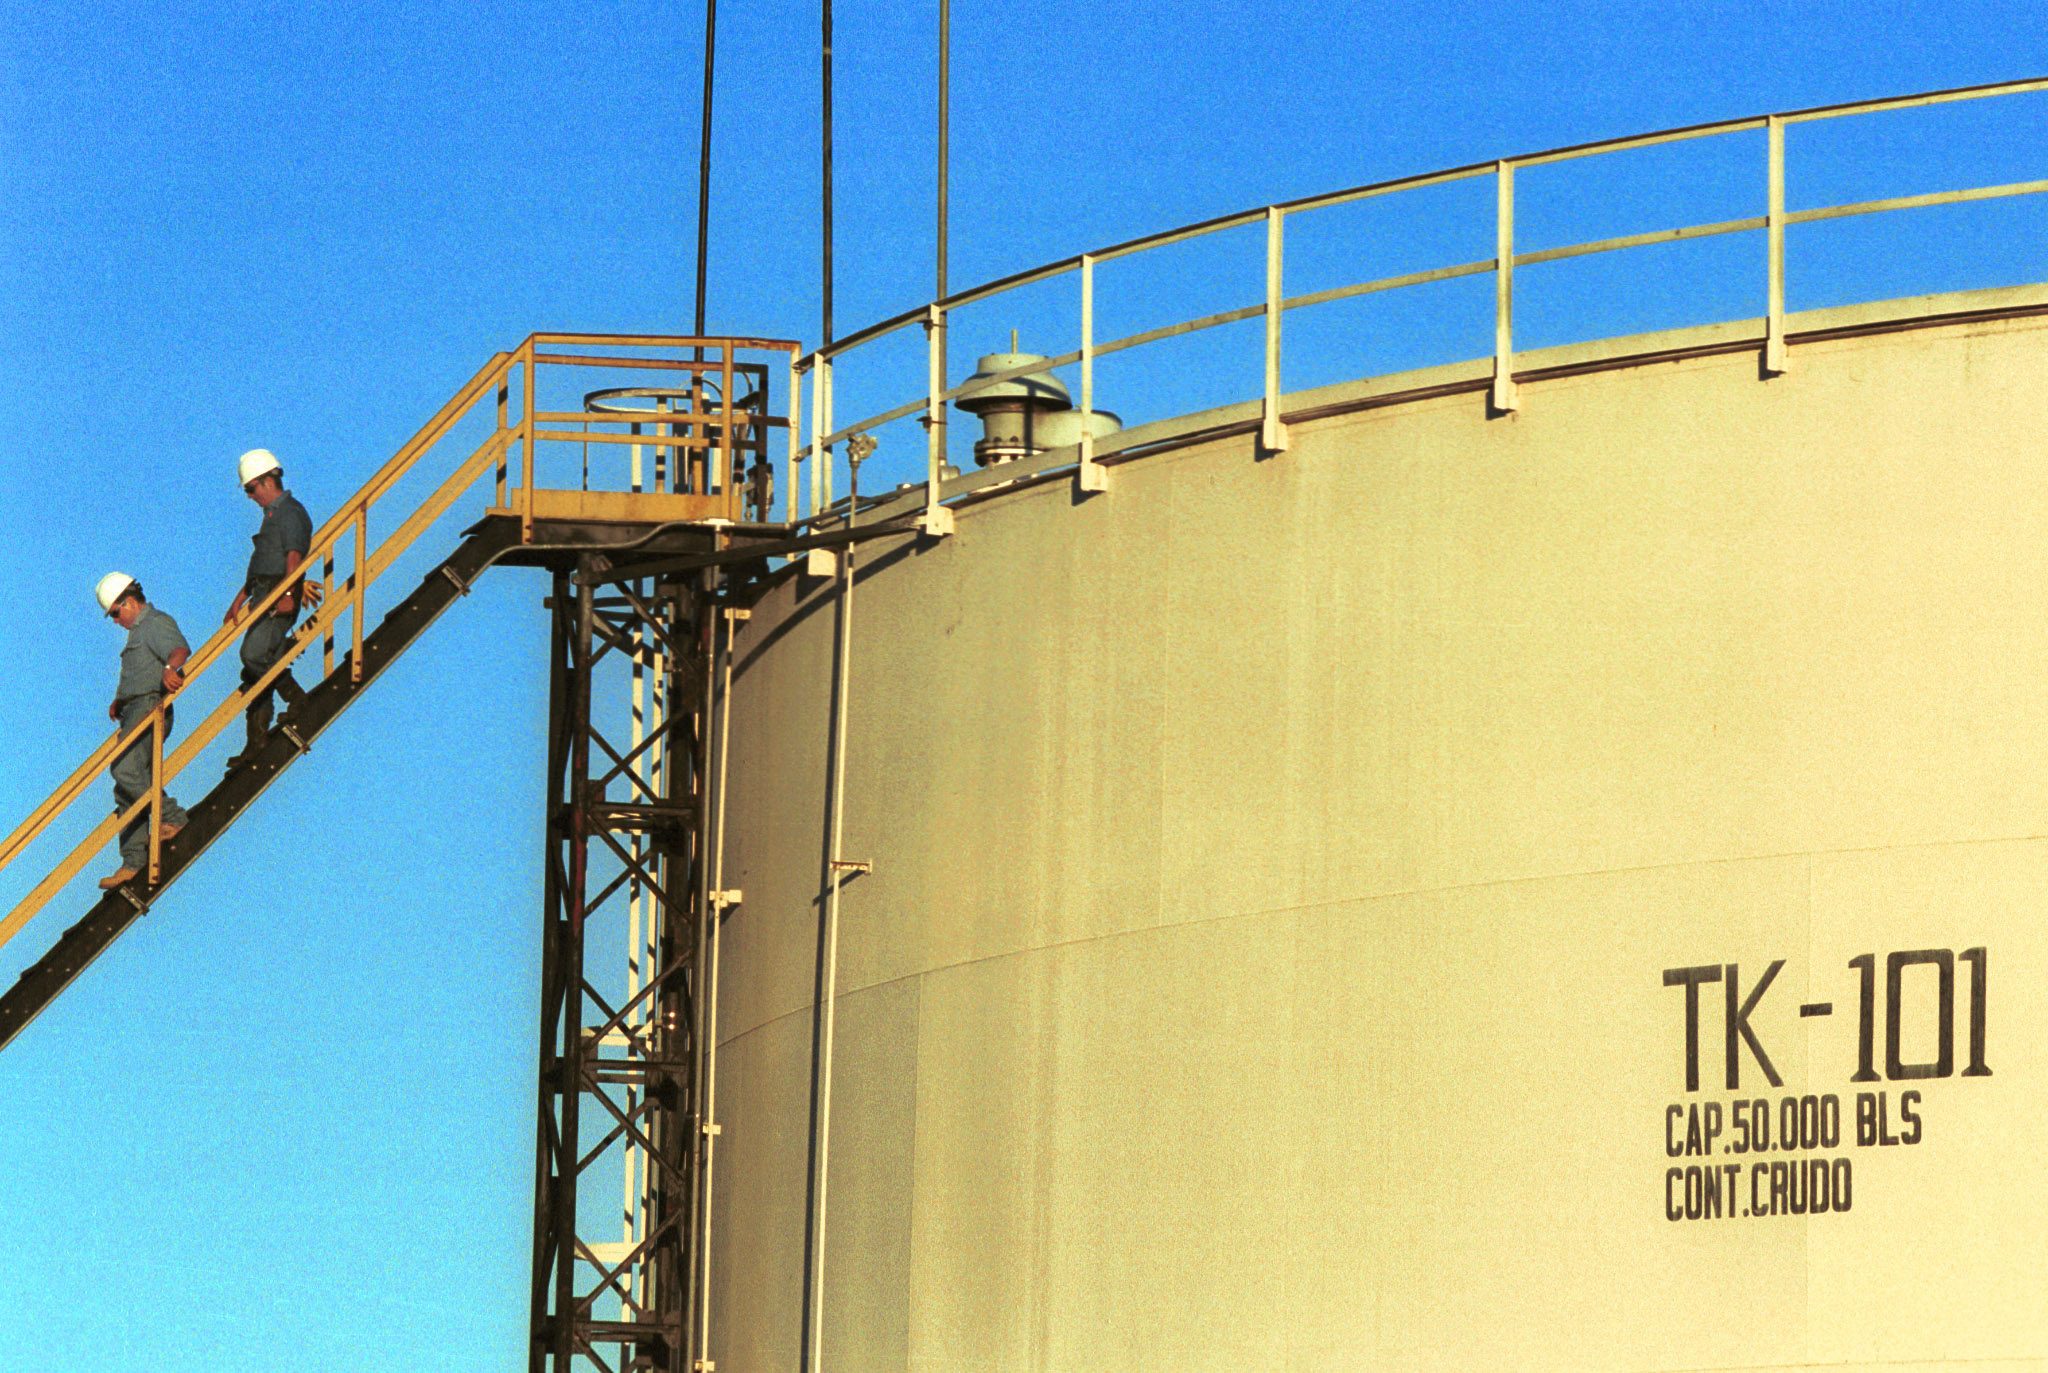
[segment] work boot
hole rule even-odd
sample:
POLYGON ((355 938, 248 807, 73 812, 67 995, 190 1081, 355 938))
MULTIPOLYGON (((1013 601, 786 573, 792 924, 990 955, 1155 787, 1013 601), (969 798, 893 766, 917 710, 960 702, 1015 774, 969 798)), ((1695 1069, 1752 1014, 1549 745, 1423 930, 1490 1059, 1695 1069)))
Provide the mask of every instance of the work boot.
POLYGON ((125 866, 112 874, 102 879, 97 883, 100 889, 109 891, 114 890, 135 879, 140 874, 138 869, 125 866))
POLYGON ((301 705, 306 698, 307 693, 296 681, 289 671, 279 676, 274 683, 275 692, 285 701, 288 710, 294 710, 301 705))
POLYGON ((267 698, 249 707, 246 713, 246 741, 242 750, 227 760, 227 768, 230 772, 252 761, 265 743, 271 724, 273 709, 272 703, 267 698))

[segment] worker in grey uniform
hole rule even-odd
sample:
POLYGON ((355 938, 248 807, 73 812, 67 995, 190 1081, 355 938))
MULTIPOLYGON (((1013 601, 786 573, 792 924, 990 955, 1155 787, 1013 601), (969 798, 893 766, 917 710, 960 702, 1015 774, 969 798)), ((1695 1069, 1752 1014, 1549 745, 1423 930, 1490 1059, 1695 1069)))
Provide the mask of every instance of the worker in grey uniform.
MULTIPOLYGON (((128 574, 113 571, 99 581, 95 594, 103 612, 127 631, 117 688, 108 713, 124 734, 146 721, 162 699, 184 685, 182 669, 190 650, 173 617, 148 604, 141 584, 128 574)), ((111 766, 117 815, 148 793, 154 774, 154 745, 147 730, 111 766)), ((134 879, 147 866, 149 851, 149 813, 146 807, 120 831, 121 868, 98 883, 102 889, 113 890, 134 879)), ((161 839, 171 839, 186 824, 186 812, 166 793, 161 804, 161 839)), ((164 717, 166 736, 171 724, 172 707, 166 703, 164 717)))
MULTIPOLYGON (((242 617, 244 606, 256 603, 300 568, 310 549, 314 527, 303 505, 284 488, 282 466, 271 451, 255 448, 239 458, 238 471, 243 491, 263 509, 244 583, 223 619, 231 627, 242 617)), ((304 595, 304 583, 284 595, 248 629, 241 646, 241 686, 246 689, 260 679, 286 652, 304 595)), ((228 760, 230 770, 255 757, 269 730, 273 713, 272 692, 283 696, 289 708, 297 705, 306 695, 288 669, 249 703, 246 712, 246 740, 243 750, 228 760)))

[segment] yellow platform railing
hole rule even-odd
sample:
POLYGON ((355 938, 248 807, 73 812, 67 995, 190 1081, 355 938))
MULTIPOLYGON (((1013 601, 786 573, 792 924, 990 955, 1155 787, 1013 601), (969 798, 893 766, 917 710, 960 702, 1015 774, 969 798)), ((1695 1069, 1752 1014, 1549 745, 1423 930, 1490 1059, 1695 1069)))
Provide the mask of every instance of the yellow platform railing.
MULTIPOLYGON (((917 418, 926 430, 923 529, 941 535, 953 527, 941 490, 948 467, 946 407, 1037 372, 1075 369, 1074 400, 1084 414, 1095 408, 1095 364, 1114 355, 1247 321, 1259 321, 1259 336, 1245 376, 1258 376, 1258 442, 1271 453, 1288 446, 1282 324, 1287 313, 1469 277, 1491 277, 1492 346, 1488 402, 1501 413, 1518 409, 1514 273, 1517 268, 1730 235, 1761 234, 1758 344, 1765 376, 1787 370, 1786 229, 1829 221, 2048 194, 2048 159, 2031 159, 2041 172, 2027 179, 1788 209, 1785 190, 1787 129, 1961 103, 2048 95, 2048 78, 2036 78, 1730 119, 1512 156, 1251 208, 1080 253, 930 301, 830 342, 799 362, 813 394, 801 456, 810 459, 808 492, 790 488, 792 520, 836 519, 834 449, 853 436, 917 418), (1517 237, 1516 174, 1554 165, 1745 133, 1763 133, 1753 174, 1751 213, 1532 250, 1517 237), (1489 256, 1289 294, 1285 275, 1287 228, 1335 208, 1467 182, 1492 182, 1480 229, 1493 246, 1489 256), (1214 273, 1188 273, 1166 292, 1174 322, 1109 339, 1096 337, 1100 267, 1236 230, 1252 231, 1264 242, 1242 265, 1244 294, 1238 307, 1189 317, 1174 300, 1217 285, 1214 273), (1068 275, 1078 280, 1074 314, 1053 310, 1056 328, 1073 319, 1072 349, 1031 358, 1010 369, 961 377, 947 354, 953 318, 968 307, 1001 300, 1026 320, 1036 317, 1031 290, 1068 275), (921 329, 926 348, 868 354, 870 390, 898 402, 848 422, 835 418, 835 369, 891 338, 921 329)), ((1107 490, 1093 429, 1083 425, 1076 450, 1076 482, 1081 491, 1107 490)), ((2007 103, 2016 123, 2007 136, 2017 150, 2038 149, 2033 122, 2040 110, 2007 103)), ((1596 198, 1569 196, 1574 207, 1596 198)))
MULTIPOLYGON (((369 592, 416 540, 489 473, 494 473, 492 513, 519 517, 521 543, 533 543, 536 521, 547 518, 552 491, 541 486, 536 450, 544 443, 584 445, 582 492, 589 492, 589 448, 629 445, 657 454, 654 481, 599 487, 647 498, 665 521, 727 523, 772 521, 772 485, 741 467, 748 451, 766 466, 766 430, 790 425, 767 411, 767 367, 738 360, 745 352, 777 354, 784 376, 793 377, 799 344, 779 340, 588 334, 533 334, 512 351, 497 353, 318 530, 299 569, 210 636, 184 664, 184 683, 132 729, 109 736, 0 844, 2 872, 78 802, 128 749, 147 738, 154 762, 151 785, 139 800, 101 820, 0 922, 0 945, 13 938, 127 823, 148 815, 149 867, 139 880, 153 888, 162 876, 162 804, 166 789, 232 721, 318 641, 323 645, 322 678, 333 672, 336 628, 343 615, 350 617, 349 677, 360 683, 369 592), (166 758, 167 710, 225 657, 239 635, 303 586, 316 611, 279 660, 255 682, 231 691, 166 758), (551 366, 588 375, 651 370, 681 375, 683 385, 660 392, 662 409, 540 409, 538 374, 551 366), (483 401, 496 399, 495 427, 372 549, 372 513, 483 401), (350 547, 347 576, 336 580, 336 554, 346 540, 350 547), (516 415, 510 405, 516 372, 522 400, 516 415), (517 485, 508 485, 514 453, 519 460, 517 485)), ((793 483, 796 458, 792 432, 782 480, 793 483)), ((629 502, 605 513, 631 518, 635 507, 629 502)))

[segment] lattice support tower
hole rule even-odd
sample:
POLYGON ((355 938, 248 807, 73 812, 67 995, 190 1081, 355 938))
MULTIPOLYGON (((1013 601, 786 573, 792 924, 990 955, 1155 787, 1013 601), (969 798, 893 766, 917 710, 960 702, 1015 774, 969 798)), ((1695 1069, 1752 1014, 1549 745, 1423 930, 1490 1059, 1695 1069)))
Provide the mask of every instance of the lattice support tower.
POLYGON ((598 553, 555 573, 551 598, 551 677, 540 1072, 530 1370, 675 1373, 707 1365, 693 1345, 704 1200, 701 1184, 712 1132, 699 1107, 705 1073, 698 970, 704 966, 711 892, 710 753, 718 598, 708 573, 636 578, 598 553))

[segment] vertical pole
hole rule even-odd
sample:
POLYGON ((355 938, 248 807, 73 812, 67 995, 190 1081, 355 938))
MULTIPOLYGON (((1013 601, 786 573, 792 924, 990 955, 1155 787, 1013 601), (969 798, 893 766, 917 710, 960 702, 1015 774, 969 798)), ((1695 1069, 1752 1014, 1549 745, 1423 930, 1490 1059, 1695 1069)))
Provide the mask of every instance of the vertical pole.
POLYGON ((824 404, 825 389, 823 382, 826 363, 822 353, 813 354, 811 412, 811 431, 809 449, 810 474, 809 489, 810 514, 814 517, 822 513, 825 503, 823 470, 826 463, 826 455, 822 440, 826 434, 824 404))
POLYGON ((509 363, 500 373, 497 394, 497 439, 499 444, 495 474, 495 506, 500 509, 507 509, 507 477, 509 438, 508 432, 509 394, 509 363))
POLYGON ((832 379, 833 361, 821 353, 816 382, 820 412, 822 420, 817 438, 819 446, 817 475, 822 485, 822 505, 829 506, 834 500, 834 474, 829 437, 833 431, 834 415, 833 404, 834 400, 832 379))
POLYGON ((1283 211, 1276 206, 1267 210, 1267 242, 1266 265, 1264 410, 1260 444, 1267 453, 1284 452, 1288 445, 1288 435, 1280 413, 1281 377, 1281 323, 1283 295, 1283 211))
MULTIPOLYGON (((689 1081, 685 1092, 687 1140, 682 1151, 687 1158, 688 1210, 677 1222, 677 1251, 688 1259, 688 1269, 682 1273, 682 1334, 686 1352, 694 1351, 686 1367, 700 1368, 709 1355, 700 1341, 708 1303, 708 1256, 698 1244, 712 1119, 703 1105, 708 1032, 705 972, 718 907, 710 858, 713 832, 711 771, 717 702, 716 695, 720 621, 725 613, 714 592, 715 573, 693 574, 698 615, 690 636, 700 646, 702 673, 693 714, 693 765, 689 792, 695 802, 692 863, 687 924, 674 920, 675 886, 670 886, 671 925, 679 925, 691 936, 689 995, 689 1081)), ((714 549, 726 547, 725 537, 716 531, 711 535, 714 549)))
POLYGON ((834 338, 833 189, 833 31, 832 0, 821 1, 821 299, 822 347, 829 347, 834 338))
POLYGON ((323 635, 322 662, 322 678, 332 674, 335 640, 334 629, 335 615, 339 606, 328 601, 335 589, 335 563, 333 549, 331 545, 324 557, 322 580, 323 602, 330 613, 326 617, 323 635))
POLYGON ((945 388, 944 355, 945 312, 941 305, 935 302, 928 307, 926 327, 928 339, 928 387, 926 423, 928 439, 928 471, 925 509, 918 522, 919 529, 928 536, 946 536, 954 531, 953 513, 939 502, 945 444, 945 429, 943 392, 945 388))
POLYGON ((161 874, 161 822, 163 787, 163 760, 165 704, 161 699, 151 716, 151 782, 148 801, 148 818, 149 836, 147 881, 152 888, 159 883, 161 874))
MULTIPOLYGON (((679 475, 682 469, 685 456, 682 451, 657 442, 650 445, 654 461, 654 490, 658 492, 681 488, 679 475)), ((663 420, 655 420, 651 434, 657 439, 676 439, 684 436, 684 426, 663 420)), ((687 402, 693 413, 702 394, 698 376, 694 371, 691 375, 691 396, 687 402)), ((663 395, 655 400, 655 411, 660 414, 667 414, 671 407, 671 399, 663 395)))
POLYGON ((1772 115, 1767 118, 1767 324, 1763 370, 1766 375, 1780 375, 1787 370, 1784 310, 1784 182, 1783 120, 1781 116, 1772 115))
MULTIPOLYGON (((841 556, 840 616, 832 743, 830 752, 829 833, 824 910, 821 919, 816 1014, 816 1034, 810 1182, 811 1206, 806 1240, 805 1321, 806 1340, 803 1363, 804 1373, 822 1373, 825 1259, 833 1053, 836 1030, 836 973, 840 901, 847 721, 856 543, 849 542, 841 556)), ((847 525, 850 531, 857 520, 858 465, 852 469, 847 525)))
POLYGON ((666 1071, 671 1103, 652 1123, 651 1134, 662 1157, 673 1162, 662 1174, 654 1211, 659 1228, 670 1237, 657 1255, 656 1301, 665 1326, 673 1320, 673 1369, 685 1369, 691 1326, 694 1257, 689 1248, 697 1189, 693 1167, 699 1152, 689 1133, 699 1107, 694 1077, 698 1051, 696 1006, 699 966, 695 947, 703 903, 703 796, 712 643, 702 577, 657 582, 655 617, 666 616, 658 677, 663 695, 660 794, 665 804, 686 799, 696 823, 666 830, 656 848, 653 877, 661 889, 659 927, 650 944, 651 966, 680 968, 662 982, 658 1015, 663 1059, 673 1061, 681 1051, 685 1072, 666 1071), (698 666, 693 651, 701 642, 704 677, 693 691, 684 675, 698 666))
POLYGON ((719 481, 728 517, 736 520, 745 518, 744 499, 733 427, 732 410, 734 376, 732 350, 726 346, 722 350, 720 430, 717 449, 706 448, 705 457, 708 478, 719 481))
POLYGON ((693 336, 702 338, 706 330, 706 299, 710 181, 713 121, 713 96, 715 65, 716 0, 706 0, 705 50, 701 123, 699 192, 693 336))
MULTIPOLYGON (((938 381, 935 390, 944 392, 949 374, 947 346, 949 315, 943 305, 949 293, 950 59, 950 0, 939 0, 937 145, 936 248, 933 330, 933 347, 938 381)), ((948 423, 945 405, 941 401, 930 421, 935 437, 934 446, 942 464, 948 454, 948 423)), ((932 519, 932 510, 928 507, 927 519, 932 519)), ((950 532, 950 516, 946 531, 926 532, 950 532)))
POLYGON ((370 554, 367 542, 367 501, 357 508, 354 532, 356 555, 353 582, 350 672, 351 684, 361 684, 363 671, 364 611, 366 590, 370 572, 370 554))
MULTIPOLYGON (((643 962, 643 906, 652 920, 651 895, 639 877, 640 866, 649 861, 648 835, 636 829, 626 837, 630 863, 627 883, 626 1004, 638 1002, 644 974, 650 981, 655 973, 651 964, 643 962)), ((653 1172, 652 1160, 645 1160, 640 1145, 628 1139, 622 1151, 622 1240, 629 1249, 642 1239, 648 1215, 643 1205, 653 1172)), ((641 751, 649 723, 646 671, 649 652, 648 625, 637 617, 629 631, 632 650, 629 693, 629 759, 645 759, 641 751)), ((647 1303, 648 1264, 635 1262, 629 1282, 632 1299, 644 1307, 647 1303)), ((627 1053, 631 1057, 634 1033, 646 1034, 652 1016, 645 1007, 630 1012, 627 1021, 627 1053)), ((640 1106, 640 1085, 630 1082, 625 1085, 626 1115, 635 1118, 640 1106)), ((631 478, 633 489, 639 490, 641 471, 639 445, 632 445, 631 478)), ((629 798, 655 800, 631 781, 633 769, 628 771, 629 798)), ((645 595, 645 582, 635 588, 645 595)))
POLYGON ((1493 410, 1504 414, 1518 408, 1517 389, 1513 380, 1512 311, 1512 280, 1514 260, 1513 205, 1513 163, 1503 160, 1497 162, 1496 305, 1494 365, 1491 399, 1493 410))
POLYGON ((1080 328, 1081 432, 1077 473, 1077 490, 1084 492, 1106 491, 1108 487, 1107 471, 1095 461, 1093 428, 1094 344, 1094 255, 1083 254, 1080 266, 1080 328))
MULTIPOLYGON (((572 736, 568 762, 568 847, 564 888, 566 928, 561 970, 564 1004, 559 1073, 561 1124, 556 1179, 555 1250, 556 1368, 570 1370, 576 1350, 577 1197, 581 1159, 580 1099, 585 1086, 584 1060, 589 1049, 584 1033, 583 954, 590 818, 590 741, 595 589, 580 575, 575 583, 575 629, 569 726, 572 736)), ((591 557, 579 557, 578 573, 591 572, 591 557)))
POLYGON ((555 1265, 564 1258, 556 1251, 556 1191, 553 1182, 560 1156, 557 1099, 560 1095, 559 1054, 564 994, 561 969, 565 940, 562 855, 567 841, 567 753, 571 703, 570 582, 566 570, 554 571, 550 599, 550 682, 546 774, 546 843, 543 865, 543 943, 541 977, 533 1259, 530 1294, 529 1373, 543 1373, 554 1345, 549 1307, 555 1265))
POLYGON ((523 408, 521 428, 521 439, 523 451, 523 497, 521 521, 521 541, 532 543, 534 522, 535 466, 534 438, 535 380, 535 346, 530 335, 522 350, 523 374, 523 408))
MULTIPOLYGON (((658 621, 662 607, 672 604, 658 581, 651 587, 650 605, 654 607, 654 620, 641 619, 635 629, 645 634, 650 654, 648 784, 658 802, 671 801, 667 763, 669 744, 674 735, 668 679, 671 659, 658 621)), ((660 977, 672 923, 663 868, 666 845, 644 838, 640 847, 654 890, 642 889, 645 918, 634 956, 647 971, 647 982, 660 977)), ((666 1112, 650 1120, 649 1136, 655 1152, 642 1151, 643 1179, 639 1203, 643 1220, 637 1242, 666 1221, 665 1180, 656 1157, 668 1148, 663 1128, 666 1112)), ((669 1036, 674 1027, 666 1022, 670 988, 660 988, 640 1018, 650 1045, 659 1045, 662 1056, 669 1055, 669 1036)), ((656 1272, 656 1263, 670 1262, 657 1256, 639 1268, 642 1303, 658 1303, 672 1288, 666 1272, 656 1272)), ((656 1091, 651 1079, 646 1091, 656 1091)))
POLYGON ((726 906, 723 869, 723 855, 734 623, 742 613, 726 606, 717 609, 725 629, 720 688, 714 700, 719 717, 711 852, 711 886, 715 894, 703 907, 707 927, 700 951, 697 999, 700 1015, 698 1102, 699 1106, 699 1136, 702 1160, 696 1252, 700 1258, 696 1299, 697 1316, 695 1368, 710 1368, 711 1245, 716 1142, 722 1131, 716 1116, 716 1065, 718 1025, 718 982, 722 915, 726 906))
POLYGON ((802 373, 797 364, 796 353, 791 352, 788 369, 787 396, 788 422, 786 426, 788 442, 784 473, 786 516, 788 523, 795 524, 799 517, 798 487, 801 471, 800 427, 802 420, 802 373))
POLYGON ((950 21, 950 0, 939 0, 938 60, 936 277, 934 299, 943 303, 948 293, 949 213, 950 21))

